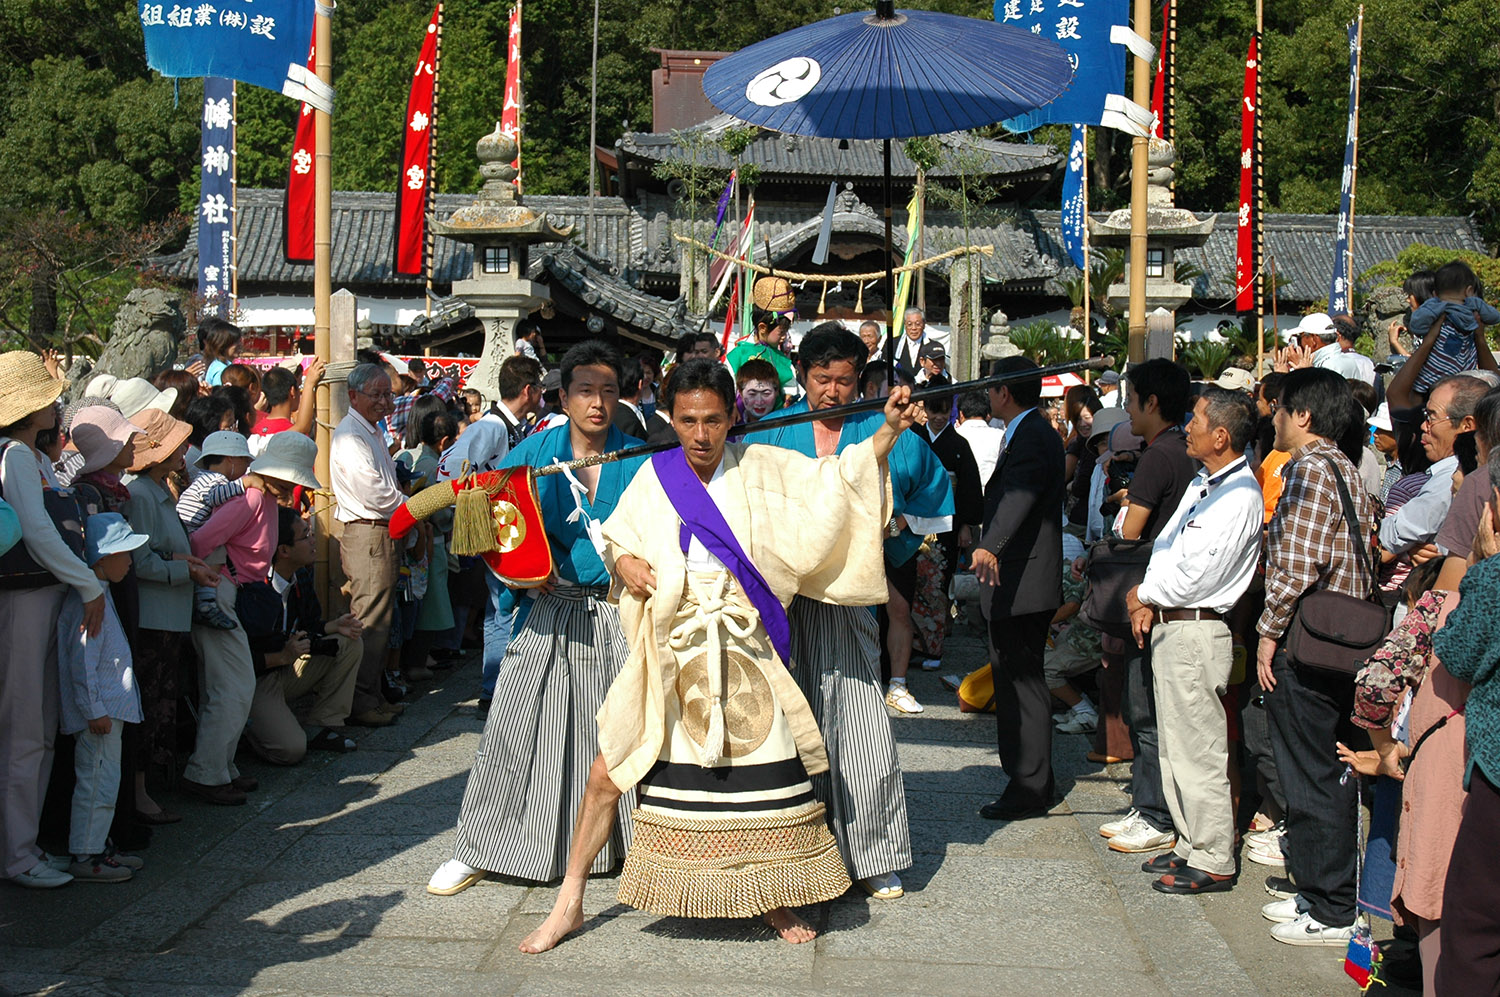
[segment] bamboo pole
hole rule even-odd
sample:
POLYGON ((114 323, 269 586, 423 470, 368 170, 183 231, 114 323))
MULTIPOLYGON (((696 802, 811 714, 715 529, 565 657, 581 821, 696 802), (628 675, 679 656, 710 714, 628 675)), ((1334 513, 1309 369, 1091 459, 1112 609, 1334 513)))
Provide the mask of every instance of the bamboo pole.
MULTIPOLYGON (((1129 249, 1128 309, 1128 358, 1131 363, 1144 361, 1147 328, 1146 311, 1147 206, 1148 140, 1147 136, 1135 136, 1132 141, 1131 226, 1129 249)), ((1140 107, 1149 107, 1151 102, 1151 82, 1149 61, 1137 56, 1133 60, 1133 99, 1140 107)), ((1133 18, 1134 31, 1149 44, 1151 32, 1151 0, 1135 0, 1133 18)))
MULTIPOLYGON (((325 365, 330 361, 331 237, 331 115, 326 111, 314 109, 315 246, 314 266, 315 351, 325 365)), ((318 386, 316 477, 326 487, 331 480, 329 456, 331 448, 331 386, 325 381, 318 386)), ((318 0, 316 4, 314 39, 317 77, 325 84, 332 85, 331 18, 335 5, 318 0)), ((318 515, 319 523, 316 535, 315 586, 325 607, 330 606, 329 577, 331 509, 325 504, 318 515)))

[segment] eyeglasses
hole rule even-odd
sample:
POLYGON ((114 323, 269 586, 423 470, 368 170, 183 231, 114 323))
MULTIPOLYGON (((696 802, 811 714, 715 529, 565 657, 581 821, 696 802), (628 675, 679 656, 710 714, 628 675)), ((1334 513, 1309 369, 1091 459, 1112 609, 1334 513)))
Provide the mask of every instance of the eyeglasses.
POLYGON ((361 391, 360 393, 375 400, 384 400, 388 401, 394 398, 393 391, 387 390, 382 392, 375 392, 361 391))
POLYGON ((1457 421, 1455 417, 1448 416, 1427 408, 1423 408, 1420 413, 1422 417, 1422 422, 1434 424, 1457 421))

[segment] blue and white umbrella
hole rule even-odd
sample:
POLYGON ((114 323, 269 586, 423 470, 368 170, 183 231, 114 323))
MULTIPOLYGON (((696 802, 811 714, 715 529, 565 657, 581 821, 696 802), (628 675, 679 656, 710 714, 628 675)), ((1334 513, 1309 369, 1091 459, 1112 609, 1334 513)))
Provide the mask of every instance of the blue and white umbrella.
MULTIPOLYGON (((784 133, 848 140, 884 139, 884 194, 886 286, 887 302, 893 301, 890 152, 890 140, 974 129, 1029 112, 1056 99, 1072 83, 1073 71, 1067 52, 1053 41, 1006 24, 927 11, 895 11, 892 0, 880 0, 875 11, 845 14, 788 31, 740 50, 713 64, 702 76, 703 91, 715 108, 748 123, 784 133)), ((896 316, 890 317, 888 359, 893 358, 896 316)))
POLYGON ((747 122, 780 132, 838 139, 896 139, 974 129, 1048 105, 1068 88, 1074 75, 1066 51, 1055 42, 1019 28, 995 22, 926 11, 893 11, 889 3, 877 5, 877 11, 849 13, 794 29, 746 47, 711 65, 702 78, 703 93, 718 109, 747 122))

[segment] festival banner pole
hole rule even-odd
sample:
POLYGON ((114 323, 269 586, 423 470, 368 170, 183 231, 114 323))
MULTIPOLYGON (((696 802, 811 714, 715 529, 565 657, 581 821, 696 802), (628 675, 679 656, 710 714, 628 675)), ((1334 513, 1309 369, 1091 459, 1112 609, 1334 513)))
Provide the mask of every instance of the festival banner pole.
MULTIPOLYGON (((1144 362, 1147 326, 1146 309, 1147 207, 1148 139, 1147 135, 1137 135, 1132 139, 1131 223, 1129 242, 1128 321, 1128 358, 1131 363, 1144 362)), ((1150 107, 1152 81, 1148 59, 1136 54, 1133 59, 1132 99, 1140 107, 1150 107)), ((1149 45, 1151 22, 1151 0, 1135 0, 1132 22, 1135 32, 1149 45)))
MULTIPOLYGON (((438 110, 442 45, 443 5, 440 0, 436 6, 436 24, 433 72, 432 111, 429 124, 428 181, 425 193, 424 215, 430 218, 436 211, 435 178, 435 166, 437 155, 438 110)), ((435 233, 431 224, 424 224, 425 313, 430 316, 432 311, 433 289, 433 270, 435 255, 435 233)))
MULTIPOLYGON (((1082 211, 1082 230, 1084 265, 1083 270, 1083 292, 1082 299, 1083 316, 1084 358, 1090 356, 1092 327, 1091 310, 1091 268, 1089 226, 1089 197, 1088 126, 1083 124, 1082 163, 1081 173, 1082 211)), ((1092 378, 1092 372, 1085 369, 1084 376, 1085 383, 1089 383, 1092 378)))
POLYGON ((1362 64, 1362 47, 1363 3, 1358 8, 1355 36, 1355 57, 1353 91, 1352 155, 1351 159, 1349 205, 1347 225, 1346 254, 1346 273, 1349 286, 1349 299, 1352 306, 1353 294, 1353 283, 1355 279, 1353 241, 1355 218, 1355 194, 1357 183, 1358 136, 1360 95, 1360 80, 1362 64))
MULTIPOLYGON (((314 108, 314 270, 315 354, 326 366, 331 359, 331 114, 327 109, 314 108)), ((331 17, 336 6, 333 0, 315 0, 314 39, 317 78, 331 89, 332 78, 331 17)), ((331 383, 322 380, 317 390, 317 454, 315 468, 318 481, 331 482, 329 455, 331 450, 331 383)), ((320 528, 316 531, 315 587, 326 606, 330 605, 329 534, 332 524, 332 509, 324 501, 318 511, 320 528)))
MULTIPOLYGON (((1256 377, 1262 377, 1264 372, 1265 330, 1264 317, 1266 282, 1264 274, 1263 215, 1264 210, 1263 173, 1262 93, 1260 66, 1265 56, 1262 49, 1264 26, 1263 0, 1256 0, 1256 25, 1255 36, 1256 62, 1254 84, 1254 95, 1252 185, 1252 231, 1255 292, 1254 301, 1258 349, 1256 377)), ((1275 293, 1274 283, 1270 289, 1273 297, 1275 293)))

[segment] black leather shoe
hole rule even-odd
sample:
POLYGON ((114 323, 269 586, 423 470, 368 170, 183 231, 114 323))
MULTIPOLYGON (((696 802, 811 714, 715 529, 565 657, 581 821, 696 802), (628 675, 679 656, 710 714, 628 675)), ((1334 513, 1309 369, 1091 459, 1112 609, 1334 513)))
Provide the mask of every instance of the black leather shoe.
POLYGON ((1040 805, 1017 805, 998 799, 980 808, 979 815, 987 820, 1004 821, 1010 822, 1036 818, 1046 816, 1050 808, 1040 805))

